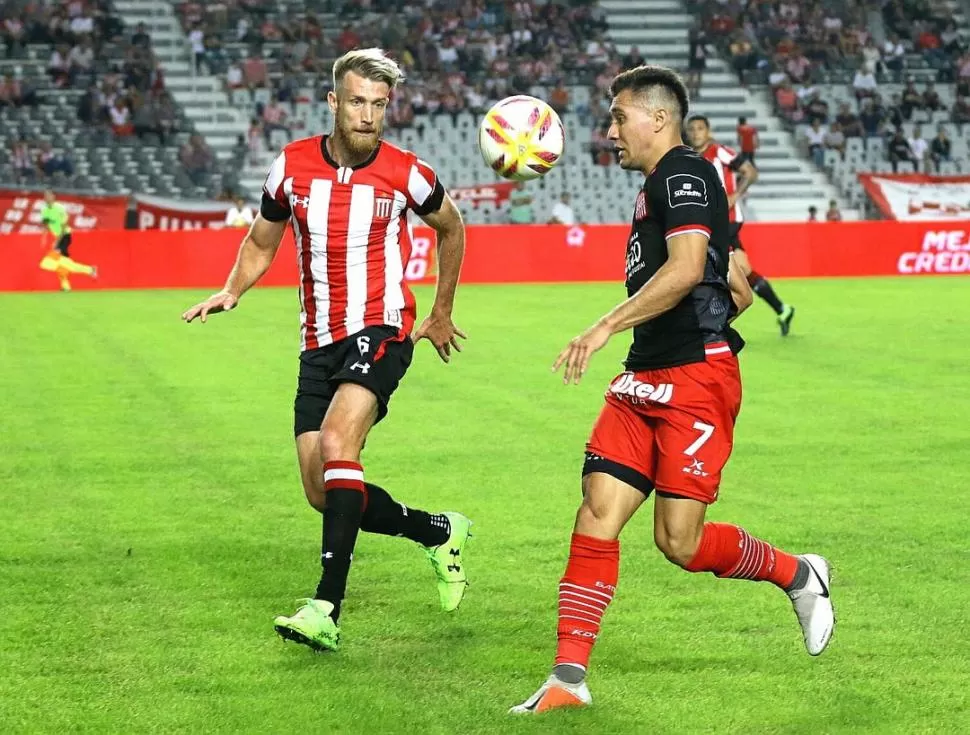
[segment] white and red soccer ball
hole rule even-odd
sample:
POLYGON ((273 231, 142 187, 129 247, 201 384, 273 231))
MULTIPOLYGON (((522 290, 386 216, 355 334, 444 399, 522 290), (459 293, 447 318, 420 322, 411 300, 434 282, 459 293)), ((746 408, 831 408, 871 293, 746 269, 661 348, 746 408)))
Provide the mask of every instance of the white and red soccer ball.
POLYGON ((516 181, 523 181, 538 178, 553 169, 563 153, 565 138, 563 126, 557 113, 547 103, 534 97, 523 95, 515 95, 499 101, 485 115, 479 127, 479 148, 486 164, 504 178, 516 181))

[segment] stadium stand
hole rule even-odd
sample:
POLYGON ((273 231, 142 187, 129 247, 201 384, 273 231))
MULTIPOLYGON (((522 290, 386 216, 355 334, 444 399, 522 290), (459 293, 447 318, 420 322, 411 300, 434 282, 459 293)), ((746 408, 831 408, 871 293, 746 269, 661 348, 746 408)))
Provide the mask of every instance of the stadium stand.
POLYGON ((1 0, 0 5, 0 32, 5 50, 0 62, 0 173, 6 181, 23 187, 53 185, 60 189, 104 193, 133 192, 193 198, 214 196, 224 185, 213 164, 201 164, 208 147, 199 138, 188 144, 194 129, 168 91, 164 74, 156 59, 157 44, 143 28, 126 26, 117 8, 107 0, 64 0, 48 3, 25 0, 1 0), (188 171, 182 162, 193 165, 188 171))
MULTIPOLYGON (((477 116, 502 96, 523 91, 549 100, 561 112, 568 140, 564 163, 530 187, 532 221, 546 222, 564 192, 582 222, 626 221, 638 177, 616 167, 605 137, 608 81, 617 70, 645 61, 664 63, 684 71, 696 95, 692 110, 709 116, 717 139, 735 145, 737 120, 743 116, 759 131, 758 165, 761 177, 745 203, 751 219, 803 219, 809 205, 826 212, 831 201, 851 220, 868 204, 855 173, 930 167, 942 173, 963 171, 967 150, 963 123, 970 121, 970 57, 965 52, 965 16, 956 2, 893 0, 881 8, 859 1, 802 3, 725 0, 562 0, 555 2, 472 0, 418 4, 394 0, 221 0, 209 3, 162 0, 0 0, 5 57, 0 60, 0 172, 10 182, 107 193, 126 191, 198 199, 241 191, 254 199, 276 150, 291 138, 328 130, 332 122, 325 100, 332 60, 352 46, 380 45, 393 51, 408 71, 409 82, 393 100, 388 137, 432 161, 448 186, 494 183, 498 178, 481 164, 476 145, 477 116), (889 135, 900 122, 907 147, 889 135)), ((486 205, 465 210, 470 223, 506 221, 509 214, 486 205)))

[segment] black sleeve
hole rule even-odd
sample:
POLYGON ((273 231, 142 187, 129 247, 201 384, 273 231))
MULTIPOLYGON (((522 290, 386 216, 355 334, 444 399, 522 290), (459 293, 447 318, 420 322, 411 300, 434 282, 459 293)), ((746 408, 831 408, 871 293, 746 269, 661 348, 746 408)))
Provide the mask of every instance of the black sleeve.
POLYGON ((421 206, 414 206, 413 211, 420 216, 426 216, 437 211, 441 208, 444 198, 445 191, 440 181, 436 176, 434 189, 421 206))
POLYGON ((272 198, 264 191, 262 197, 260 208, 260 213, 264 219, 273 222, 280 222, 290 218, 290 209, 280 204, 272 198))
POLYGON ((662 221, 664 225, 666 239, 690 232, 700 233, 710 237, 713 224, 716 198, 721 190, 719 181, 712 165, 698 157, 678 156, 664 161, 656 172, 656 185, 651 187, 651 205, 654 212, 663 214, 662 221))

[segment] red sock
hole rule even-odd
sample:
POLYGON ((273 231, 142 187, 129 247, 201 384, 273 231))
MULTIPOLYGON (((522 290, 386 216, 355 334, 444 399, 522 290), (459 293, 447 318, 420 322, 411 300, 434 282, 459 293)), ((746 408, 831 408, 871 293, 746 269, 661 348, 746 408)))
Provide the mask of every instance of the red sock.
POLYGON ((587 668, 592 649, 598 636, 602 617, 613 597, 618 579, 619 557, 619 540, 608 541, 574 533, 571 540, 570 553, 565 573, 559 584, 558 644, 555 664, 573 664, 587 668))
POLYGON ((778 549, 765 542, 750 535, 742 528, 726 523, 705 523, 701 540, 695 555, 685 568, 692 572, 710 571, 718 577, 768 581, 786 590, 793 583, 798 563, 797 558, 778 549))

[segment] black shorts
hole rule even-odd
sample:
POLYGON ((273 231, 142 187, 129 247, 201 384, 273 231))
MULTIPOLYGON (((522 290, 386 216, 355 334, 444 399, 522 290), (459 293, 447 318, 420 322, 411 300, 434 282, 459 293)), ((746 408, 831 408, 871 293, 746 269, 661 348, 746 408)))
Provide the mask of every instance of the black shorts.
POLYGON ((378 402, 378 422, 386 416, 389 401, 412 361, 414 345, 411 338, 395 328, 386 326, 372 326, 364 329, 334 344, 303 352, 300 356, 298 385, 294 405, 294 432, 296 436, 309 431, 319 431, 330 404, 341 383, 359 384, 374 393, 378 402))
POLYGON ((733 222, 729 224, 729 248, 731 251, 736 250, 744 250, 743 246, 740 240, 739 234, 742 227, 743 223, 733 222))
POLYGON ((69 248, 71 244, 71 233, 63 233, 57 240, 54 246, 54 249, 60 252, 65 257, 69 257, 69 248))

